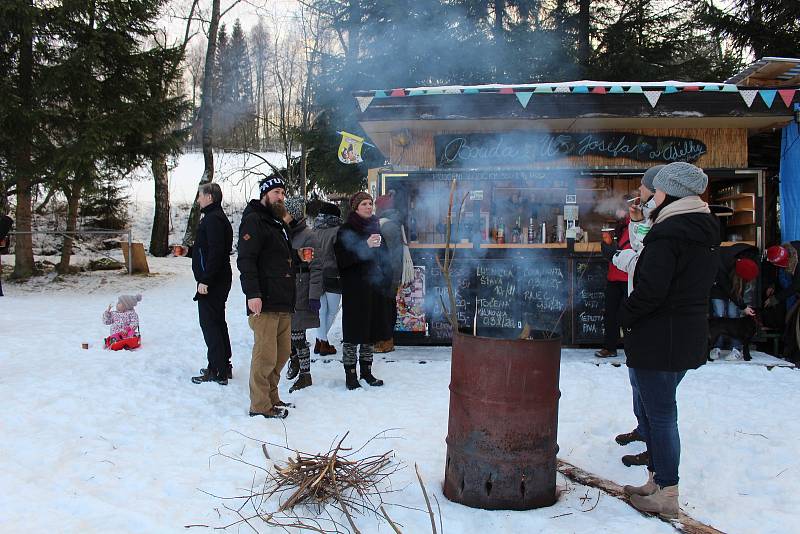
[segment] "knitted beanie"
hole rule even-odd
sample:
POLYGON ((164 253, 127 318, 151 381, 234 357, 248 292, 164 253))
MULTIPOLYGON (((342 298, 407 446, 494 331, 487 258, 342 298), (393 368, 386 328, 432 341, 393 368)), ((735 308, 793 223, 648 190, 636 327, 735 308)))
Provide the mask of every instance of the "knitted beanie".
POLYGON ((666 166, 664 165, 656 165, 646 170, 641 179, 641 184, 645 186, 650 192, 655 192, 653 181, 658 172, 666 166))
POLYGON ((270 191, 277 188, 282 188, 286 191, 286 184, 284 180, 279 176, 274 175, 269 177, 262 180, 259 184, 260 192, 262 197, 270 191))
POLYGON ((301 197, 297 196, 295 197, 290 197, 285 199, 284 203, 286 207, 288 214, 296 221, 301 220, 304 216, 305 200, 301 197))
POLYGON ((360 203, 366 200, 373 200, 373 197, 369 193, 361 191, 355 194, 351 197, 350 202, 350 207, 352 211, 356 211, 360 203))
POLYGON ((674 162, 667 165, 656 174, 653 183, 654 187, 674 197, 683 198, 688 196, 699 195, 704 192, 708 184, 708 176, 698 167, 689 163, 681 162, 674 162))
POLYGON ((141 294, 137 294, 135 295, 121 295, 118 299, 118 303, 122 305, 123 311, 127 311, 132 310, 136 305, 142 298, 141 294))
POLYGON ((341 211, 338 206, 332 203, 325 202, 320 206, 319 213, 326 215, 332 215, 337 217, 341 217, 341 211))

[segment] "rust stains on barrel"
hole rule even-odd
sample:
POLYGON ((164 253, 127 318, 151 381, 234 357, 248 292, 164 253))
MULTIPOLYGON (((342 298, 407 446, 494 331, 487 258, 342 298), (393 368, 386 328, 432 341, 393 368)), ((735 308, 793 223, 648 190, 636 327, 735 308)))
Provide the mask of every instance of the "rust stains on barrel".
POLYGON ((451 368, 450 401, 444 493, 448 499, 474 508, 522 510, 553 505, 556 500, 556 468, 560 357, 561 337, 525 340, 478 337, 458 333, 454 336, 451 368))

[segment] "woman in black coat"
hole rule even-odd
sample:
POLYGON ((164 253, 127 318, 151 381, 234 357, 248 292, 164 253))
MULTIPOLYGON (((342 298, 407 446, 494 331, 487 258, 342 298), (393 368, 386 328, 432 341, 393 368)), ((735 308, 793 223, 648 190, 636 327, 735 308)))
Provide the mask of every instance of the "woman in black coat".
POLYGON ((676 391, 687 370, 698 368, 706 362, 708 330, 708 301, 718 264, 719 229, 717 221, 699 195, 704 192, 709 180, 702 170, 688 163, 679 162, 666 165, 654 178, 656 208, 651 212, 652 228, 644 240, 644 246, 634 273, 634 290, 623 305, 621 321, 625 331, 625 348, 628 365, 636 375, 645 412, 644 422, 647 427, 647 444, 650 455, 648 482, 642 486, 625 486, 625 491, 637 509, 670 518, 678 518, 678 471, 680 456, 680 438, 678 433, 676 391))
POLYGON ((385 301, 381 290, 391 282, 391 273, 388 267, 388 250, 380 232, 380 222, 373 212, 373 199, 368 193, 360 192, 352 197, 350 202, 351 212, 347 220, 339 229, 334 247, 342 289, 343 362, 345 370, 347 389, 360 388, 355 368, 357 359, 360 367, 360 375, 370 386, 381 386, 384 382, 372 376, 373 344, 391 336, 385 321, 379 320, 379 311, 385 301))

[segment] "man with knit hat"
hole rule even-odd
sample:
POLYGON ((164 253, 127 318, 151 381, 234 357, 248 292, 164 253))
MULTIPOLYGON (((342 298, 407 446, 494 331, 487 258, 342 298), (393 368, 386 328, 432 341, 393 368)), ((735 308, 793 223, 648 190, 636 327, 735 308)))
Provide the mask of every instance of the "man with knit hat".
POLYGON ((297 260, 292 248, 287 222, 290 218, 284 202, 286 184, 280 175, 273 175, 260 182, 260 200, 250 200, 244 212, 239 230, 237 265, 239 269, 242 289, 246 296, 248 323, 254 335, 254 340, 250 373, 250 416, 262 416, 268 418, 284 418, 288 415, 287 404, 280 400, 278 386, 281 370, 288 360, 291 350, 291 316, 295 307, 295 270, 297 260))
POLYGON ((677 389, 688 370, 696 369, 705 364, 708 354, 708 305, 710 293, 717 271, 720 230, 719 223, 700 196, 707 188, 708 178, 702 170, 688 163, 678 162, 666 165, 654 178, 654 208, 649 216, 653 224, 645 239, 634 275, 634 290, 623 305, 621 321, 625 329, 626 364, 635 374, 644 410, 643 418, 649 455, 647 482, 640 486, 625 486, 624 490, 633 506, 641 511, 658 514, 663 518, 676 519, 680 513, 678 484, 681 444, 679 435, 677 389))
MULTIPOLYGON (((295 310, 291 322, 291 354, 286 377, 291 380, 298 376, 296 381, 290 388, 290 393, 311 386, 312 382, 310 370, 310 351, 305 329, 318 328, 320 324, 319 313, 323 287, 322 262, 314 257, 308 258, 299 255, 300 261, 296 263, 296 291, 295 310)), ((316 234, 306 225, 304 197, 288 197, 285 202, 289 218, 289 233, 294 251, 298 252, 310 247, 316 255, 319 249, 316 234)))

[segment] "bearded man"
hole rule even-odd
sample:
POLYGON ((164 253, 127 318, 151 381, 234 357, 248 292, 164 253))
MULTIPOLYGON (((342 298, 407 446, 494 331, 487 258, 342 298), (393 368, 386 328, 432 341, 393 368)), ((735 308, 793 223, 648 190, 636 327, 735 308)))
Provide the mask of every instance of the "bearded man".
POLYGON ((248 323, 254 335, 249 385, 250 391, 250 416, 262 416, 268 418, 285 418, 291 405, 280 400, 278 390, 280 374, 291 353, 291 315, 294 311, 295 301, 295 265, 298 259, 292 249, 286 220, 285 183, 280 176, 274 175, 260 181, 260 199, 250 201, 244 212, 239 232, 237 265, 239 269, 242 289, 246 296, 248 323))

